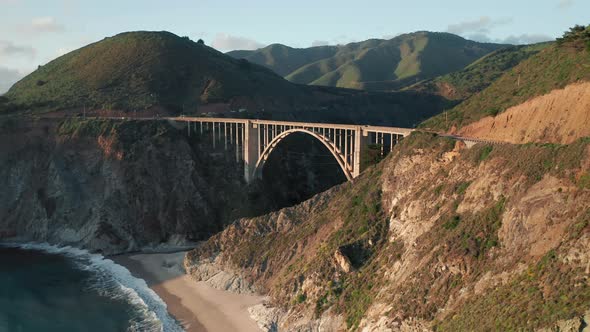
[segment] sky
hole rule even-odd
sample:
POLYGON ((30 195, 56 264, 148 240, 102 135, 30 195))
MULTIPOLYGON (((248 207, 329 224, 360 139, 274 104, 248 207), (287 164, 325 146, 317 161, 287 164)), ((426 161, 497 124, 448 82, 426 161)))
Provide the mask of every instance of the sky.
POLYGON ((0 0, 0 93, 4 92, 15 82, 33 70, 59 56, 95 41, 126 31, 144 30, 159 31, 164 30, 196 40, 200 38, 208 45, 224 52, 237 49, 254 49, 274 43, 280 43, 295 47, 342 44, 373 38, 392 38, 399 34, 422 30, 451 32, 472 40, 518 44, 553 40, 574 24, 590 24, 590 0, 584 0, 403 0, 365 0, 361 1, 309 0, 284 1, 276 0, 166 0, 0 0))

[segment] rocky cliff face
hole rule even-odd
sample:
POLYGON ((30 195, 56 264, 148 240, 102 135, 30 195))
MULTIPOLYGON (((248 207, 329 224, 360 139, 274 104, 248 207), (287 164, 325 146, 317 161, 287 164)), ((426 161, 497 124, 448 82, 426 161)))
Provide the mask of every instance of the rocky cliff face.
POLYGON ((405 140, 386 161, 354 181, 334 188, 299 205, 256 218, 242 218, 191 252, 185 259, 185 267, 196 280, 204 280, 219 288, 262 292, 272 296, 269 304, 250 309, 252 314, 266 330, 314 331, 319 330, 405 331, 510 330, 562 329, 566 325, 577 331, 588 325, 586 315, 590 300, 590 141, 586 138, 567 145, 534 145, 477 146, 468 149, 451 141, 415 133, 405 140))
POLYGON ((204 240, 235 218, 267 212, 271 205, 257 187, 247 187, 242 179, 242 168, 235 163, 235 154, 226 154, 211 150, 210 145, 197 137, 187 137, 185 131, 165 122, 155 123, 131 121, 88 120, 52 121, 47 120, 35 122, 10 120, 3 122, 0 142, 0 239, 13 238, 73 245, 107 253, 117 253, 165 243, 176 245, 191 241, 204 240))

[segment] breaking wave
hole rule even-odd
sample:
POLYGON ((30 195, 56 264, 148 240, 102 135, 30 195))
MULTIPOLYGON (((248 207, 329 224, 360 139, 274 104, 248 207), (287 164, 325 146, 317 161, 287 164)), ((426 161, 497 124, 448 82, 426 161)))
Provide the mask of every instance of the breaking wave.
POLYGON ((92 254, 87 251, 68 246, 61 247, 43 243, 30 243, 28 244, 1 244, 5 246, 14 247, 26 250, 35 250, 47 253, 66 256, 74 262, 79 269, 91 272, 92 276, 88 282, 87 289, 96 292, 102 296, 125 301, 132 307, 134 314, 130 322, 128 332, 179 332, 183 330, 179 323, 168 313, 166 304, 147 284, 143 279, 136 278, 126 268, 99 254, 92 254))

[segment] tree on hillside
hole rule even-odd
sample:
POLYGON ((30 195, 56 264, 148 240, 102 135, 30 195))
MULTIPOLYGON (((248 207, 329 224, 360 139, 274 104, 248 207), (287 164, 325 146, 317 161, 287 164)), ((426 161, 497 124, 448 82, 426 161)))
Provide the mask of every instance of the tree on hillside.
POLYGON ((571 41, 581 40, 585 42, 590 49, 590 25, 586 26, 580 25, 576 25, 564 33, 562 37, 557 38, 557 43, 561 45, 567 42, 573 42, 571 41))
POLYGON ((204 45, 204 41, 201 39, 200 38, 197 42, 197 44, 204 45))

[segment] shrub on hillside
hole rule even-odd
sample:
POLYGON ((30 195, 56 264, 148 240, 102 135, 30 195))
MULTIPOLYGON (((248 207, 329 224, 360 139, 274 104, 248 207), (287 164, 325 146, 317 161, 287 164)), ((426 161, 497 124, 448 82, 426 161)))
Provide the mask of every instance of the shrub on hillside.
POLYGON ((564 33, 562 37, 557 38, 557 42, 560 46, 565 43, 572 42, 579 40, 582 40, 590 51, 590 25, 586 26, 580 25, 576 25, 564 33))

